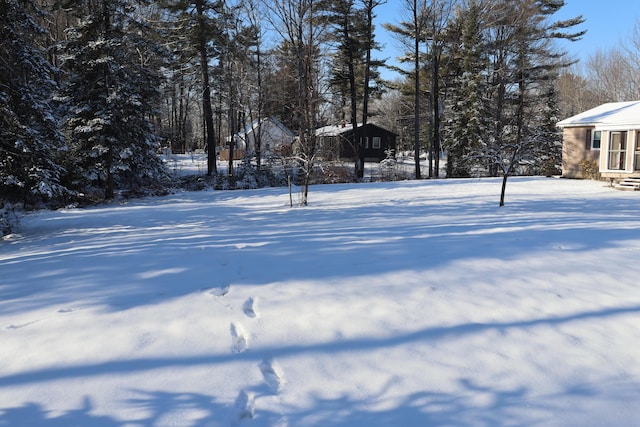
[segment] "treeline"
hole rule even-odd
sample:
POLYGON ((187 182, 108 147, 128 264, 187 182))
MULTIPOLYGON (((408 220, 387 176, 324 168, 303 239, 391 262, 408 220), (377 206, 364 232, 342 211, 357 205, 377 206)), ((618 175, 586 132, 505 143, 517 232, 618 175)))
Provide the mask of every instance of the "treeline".
MULTIPOLYGON (((381 0, 161 0, 0 0, 0 200, 33 206, 89 199, 110 199, 123 190, 162 187, 168 177, 159 155, 161 148, 179 152, 201 149, 209 151, 208 176, 217 175, 216 146, 233 148, 232 135, 254 121, 274 116, 297 134, 295 161, 301 181, 307 185, 317 163, 315 129, 332 122, 363 123, 373 121, 399 134, 400 149, 413 154, 416 178, 440 176, 439 154, 447 152, 446 177, 461 177, 479 174, 507 177, 525 167, 527 173, 555 173, 561 161, 560 137, 555 127, 562 106, 557 86, 571 62, 554 41, 579 39, 581 17, 557 22, 553 15, 565 5, 563 0, 398 0, 399 24, 385 26, 398 38, 401 80, 384 82, 379 74, 386 61, 374 58, 377 45, 374 21, 381 0), (420 157, 426 151, 429 159, 429 172, 420 171, 420 157)), ((258 137, 255 156, 246 163, 261 171, 265 166, 258 137)), ((354 180, 362 176, 362 159, 356 158, 354 180)))

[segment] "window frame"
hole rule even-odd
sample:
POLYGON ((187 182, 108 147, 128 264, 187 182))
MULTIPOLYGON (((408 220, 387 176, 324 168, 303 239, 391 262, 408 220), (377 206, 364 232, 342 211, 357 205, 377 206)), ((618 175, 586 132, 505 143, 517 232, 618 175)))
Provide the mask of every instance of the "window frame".
POLYGON ((375 149, 380 149, 381 147, 381 140, 382 138, 378 136, 374 136, 373 138, 372 136, 372 148, 375 149))
POLYGON ((591 133, 591 138, 590 149, 596 151, 597 151, 601 150, 602 140, 602 131, 600 130, 596 130, 594 129, 591 133), (597 142, 597 147, 596 144, 596 140, 597 142), (597 139, 596 135, 598 135, 597 139))
POLYGON ((615 171, 622 171, 626 170, 626 156, 628 140, 628 131, 610 131, 608 139, 607 164, 608 170, 615 171), (620 135, 619 147, 614 149, 613 142, 614 144, 614 136, 620 135))

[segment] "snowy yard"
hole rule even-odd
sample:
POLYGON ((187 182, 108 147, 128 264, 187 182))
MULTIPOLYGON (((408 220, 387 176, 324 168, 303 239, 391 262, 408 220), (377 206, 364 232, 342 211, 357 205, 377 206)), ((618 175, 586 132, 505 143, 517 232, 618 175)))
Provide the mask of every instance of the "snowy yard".
POLYGON ((500 179, 416 181, 311 187, 308 208, 289 208, 287 189, 182 193, 102 207, 42 212, 23 218, 19 232, 0 241, 0 426, 72 427, 245 426, 303 427, 308 426, 451 426, 476 427, 517 426, 640 426, 640 193, 615 191, 602 183, 545 178, 511 178, 507 188, 506 207, 498 208, 500 179))

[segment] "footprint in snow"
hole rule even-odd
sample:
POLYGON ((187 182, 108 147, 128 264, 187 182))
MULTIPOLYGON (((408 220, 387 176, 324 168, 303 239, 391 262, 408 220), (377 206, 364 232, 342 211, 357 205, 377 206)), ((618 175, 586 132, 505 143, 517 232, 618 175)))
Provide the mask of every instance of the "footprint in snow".
POLYGON ((247 350, 248 346, 248 342, 246 333, 241 325, 235 323, 231 323, 230 330, 232 338, 232 351, 235 353, 239 353, 247 350))
POLYGON ((254 407, 254 396, 252 393, 241 390, 237 397, 235 401, 236 415, 237 422, 246 419, 253 419, 255 410, 254 407))
POLYGON ((210 290, 208 293, 214 296, 220 297, 228 294, 230 290, 230 285, 220 287, 216 287, 210 290))
POLYGON ((256 300, 252 297, 250 297, 244 302, 243 307, 243 311, 248 317, 253 318, 257 318, 259 315, 256 305, 257 305, 256 300))
POLYGON ((29 322, 28 322, 21 324, 11 324, 4 326, 4 329, 7 330, 14 330, 21 329, 36 323, 40 321, 41 320, 37 320, 29 322))
POLYGON ((265 382, 274 392, 278 392, 281 387, 283 382, 279 367, 270 359, 264 359, 258 366, 263 376, 265 382))
POLYGON ((150 345, 155 341, 155 339, 154 335, 148 332, 146 332, 141 334, 136 338, 136 342, 135 346, 136 350, 141 350, 150 345))

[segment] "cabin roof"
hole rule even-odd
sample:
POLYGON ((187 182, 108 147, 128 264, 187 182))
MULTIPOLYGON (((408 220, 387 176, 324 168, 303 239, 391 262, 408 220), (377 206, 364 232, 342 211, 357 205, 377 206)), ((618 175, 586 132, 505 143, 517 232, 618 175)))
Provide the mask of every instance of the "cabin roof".
POLYGON ((640 126, 640 101, 633 101, 629 102, 621 102, 607 103, 568 118, 557 123, 560 128, 568 127, 593 127, 606 129, 613 128, 628 128, 640 126))

